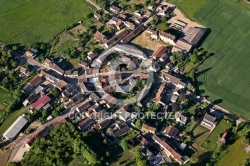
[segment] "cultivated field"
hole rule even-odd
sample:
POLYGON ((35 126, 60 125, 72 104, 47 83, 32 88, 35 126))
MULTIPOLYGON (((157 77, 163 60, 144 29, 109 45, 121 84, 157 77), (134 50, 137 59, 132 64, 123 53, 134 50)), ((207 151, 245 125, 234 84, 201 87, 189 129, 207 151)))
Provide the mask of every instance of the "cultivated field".
POLYGON ((194 20, 195 20, 194 16, 196 12, 198 12, 201 8, 202 7, 206 4, 208 0, 170 0, 167 2, 172 3, 178 7, 189 19, 194 20))
POLYGON ((1 0, 0 11, 0 40, 8 44, 12 44, 19 43, 24 44, 36 42, 49 42, 55 36, 63 30, 65 29, 65 27, 84 19, 87 12, 91 12, 94 8, 84 0, 59 0, 61 1, 53 0, 14 0, 1 0))
POLYGON ((215 54, 207 60, 200 66, 198 73, 198 80, 200 85, 200 92, 204 95, 208 95, 210 100, 214 101, 215 100, 222 99, 223 101, 220 105, 250 120, 250 77, 249 72, 250 68, 249 64, 250 60, 249 54, 250 50, 249 44, 250 28, 250 23, 249 19, 250 15, 250 10, 239 4, 232 1, 224 0, 219 1, 215 0, 210 0, 195 16, 198 21, 211 29, 211 33, 204 42, 202 46, 211 53, 215 54))

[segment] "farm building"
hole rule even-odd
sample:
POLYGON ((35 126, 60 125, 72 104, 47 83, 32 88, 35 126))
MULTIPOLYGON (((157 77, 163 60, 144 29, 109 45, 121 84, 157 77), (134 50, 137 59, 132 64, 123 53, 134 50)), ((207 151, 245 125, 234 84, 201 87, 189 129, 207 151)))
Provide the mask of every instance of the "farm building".
POLYGON ((186 41, 194 46, 196 46, 200 41, 206 32, 206 29, 202 28, 194 27, 195 28, 190 28, 185 32, 185 36, 182 38, 186 41))
POLYGON ((4 137, 5 138, 9 140, 13 140, 18 134, 21 130, 26 124, 29 121, 26 119, 26 115, 24 114, 18 118, 6 131, 3 135, 4 137))

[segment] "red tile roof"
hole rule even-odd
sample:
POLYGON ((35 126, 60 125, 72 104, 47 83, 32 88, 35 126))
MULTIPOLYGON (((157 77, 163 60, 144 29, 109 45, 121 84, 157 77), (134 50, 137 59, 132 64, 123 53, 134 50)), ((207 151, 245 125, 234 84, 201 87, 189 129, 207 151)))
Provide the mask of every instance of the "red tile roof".
POLYGON ((48 65, 51 63, 51 60, 47 58, 44 60, 44 62, 47 66, 48 65))
POLYGON ((43 95, 45 96, 40 97, 37 101, 32 104, 31 103, 31 108, 33 108, 37 110, 41 109, 42 107, 51 101, 51 100, 47 95, 43 95))
POLYGON ((175 40, 175 36, 170 34, 171 33, 167 33, 163 31, 159 31, 159 35, 172 40, 175 40))
POLYGON ((148 124, 143 123, 142 128, 143 129, 148 131, 152 131, 150 132, 154 133, 156 132, 156 128, 146 125, 148 124))
POLYGON ((153 139, 164 148, 164 150, 168 151, 175 160, 177 161, 181 164, 185 163, 184 162, 181 155, 177 152, 168 144, 164 141, 160 139, 160 138, 155 135, 153 135, 153 139))
POLYGON ((168 126, 165 130, 164 134, 169 136, 172 137, 176 137, 179 131, 178 129, 173 126, 168 126))
POLYGON ((94 12, 94 17, 98 19, 98 21, 101 17, 101 15, 96 12, 94 12))
POLYGON ((99 41, 101 41, 105 39, 105 37, 101 32, 97 31, 96 32, 94 35, 94 38, 99 41))
POLYGON ((25 74, 27 70, 28 69, 24 67, 20 67, 20 72, 25 74))
POLYGON ((36 86, 42 81, 42 77, 38 76, 36 76, 30 83, 30 85, 35 86, 36 86))
POLYGON ((163 46, 161 46, 155 53, 154 51, 153 57, 157 58, 161 58, 167 51, 167 47, 163 46))

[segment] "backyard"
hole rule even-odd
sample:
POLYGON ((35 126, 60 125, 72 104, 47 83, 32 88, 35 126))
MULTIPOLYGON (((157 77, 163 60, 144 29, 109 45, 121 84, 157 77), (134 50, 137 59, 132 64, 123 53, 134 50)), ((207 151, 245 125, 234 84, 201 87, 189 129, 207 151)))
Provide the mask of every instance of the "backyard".
POLYGON ((217 146, 218 140, 223 133, 232 126, 231 123, 227 123, 226 121, 222 120, 221 121, 215 128, 206 140, 202 145, 205 149, 213 151, 217 146))
POLYGON ((197 125, 193 131, 193 135, 195 139, 196 142, 200 145, 206 140, 209 135, 209 133, 210 131, 206 128, 202 126, 198 125, 198 127, 197 125))
POLYGON ((130 42, 141 49, 149 56, 151 56, 152 55, 154 51, 158 50, 161 46, 169 46, 162 41, 155 41, 150 39, 150 35, 148 33, 144 32, 142 34, 138 36, 133 40, 130 42))
POLYGON ((121 165, 122 166, 130 165, 134 163, 135 162, 134 155, 135 150, 139 148, 139 146, 135 146, 137 147, 134 147, 125 151, 121 151, 123 150, 119 148, 117 150, 113 152, 113 156, 116 156, 117 157, 117 161, 111 164, 111 166, 121 165), (122 153, 121 155, 117 156, 117 154, 119 154, 122 153))
POLYGON ((9 44, 20 43, 24 45, 29 43, 38 42, 47 42, 51 41, 54 37, 62 31, 68 26, 86 18, 86 14, 93 11, 95 9, 85 1, 79 0, 48 0, 38 1, 26 0, 22 1, 16 0, 8 1, 10 0, 1 0, 0 11, 0 41, 9 44))

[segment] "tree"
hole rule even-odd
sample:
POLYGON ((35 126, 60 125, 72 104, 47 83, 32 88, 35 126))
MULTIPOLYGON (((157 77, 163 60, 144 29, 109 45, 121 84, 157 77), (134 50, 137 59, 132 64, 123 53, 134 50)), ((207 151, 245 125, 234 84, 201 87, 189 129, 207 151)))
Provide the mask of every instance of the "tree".
POLYGON ((126 141, 126 139, 122 139, 120 143, 120 145, 124 151, 128 149, 127 139, 126 141))
POLYGON ((141 160, 137 161, 137 166, 146 166, 147 165, 145 160, 141 160))
POLYGON ((250 131, 248 131, 243 137, 242 142, 250 145, 250 131))
POLYGON ((141 128, 142 124, 141 120, 139 119, 138 118, 135 124, 135 127, 139 129, 141 128))
POLYGON ((196 54, 192 54, 190 57, 190 62, 194 64, 198 62, 198 59, 196 54))
POLYGON ((136 5, 134 3, 131 7, 131 9, 133 12, 136 11, 136 5))
POLYGON ((13 50, 17 50, 17 46, 15 44, 12 48, 13 50))
POLYGON ((106 132, 109 136, 113 135, 113 132, 111 128, 108 128, 106 131, 106 132))
POLYGON ((179 101, 181 101, 181 102, 185 100, 186 98, 186 93, 185 92, 181 92, 179 95, 179 101))

